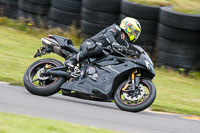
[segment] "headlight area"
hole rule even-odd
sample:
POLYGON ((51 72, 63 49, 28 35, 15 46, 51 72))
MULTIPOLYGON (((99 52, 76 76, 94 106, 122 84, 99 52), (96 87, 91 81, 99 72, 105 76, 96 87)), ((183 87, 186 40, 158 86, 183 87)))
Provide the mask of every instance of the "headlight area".
POLYGON ((145 61, 146 67, 149 71, 151 74, 155 76, 155 71, 153 65, 151 64, 146 60, 145 61))
POLYGON ((146 60, 145 61, 146 67, 149 71, 150 70, 152 65, 146 60))

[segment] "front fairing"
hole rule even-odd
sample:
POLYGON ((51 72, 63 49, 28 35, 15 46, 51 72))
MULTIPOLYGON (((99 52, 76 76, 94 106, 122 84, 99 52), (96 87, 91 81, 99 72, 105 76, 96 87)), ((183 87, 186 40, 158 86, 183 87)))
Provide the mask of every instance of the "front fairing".
POLYGON ((155 75, 154 65, 151 59, 148 55, 140 46, 135 45, 133 46, 138 53, 139 54, 138 61, 140 64, 144 66, 147 70, 148 71, 152 74, 153 78, 155 75))
POLYGON ((140 56, 140 58, 144 58, 146 60, 152 65, 153 65, 153 63, 151 59, 148 55, 140 46, 135 45, 132 47, 134 47, 137 52, 138 50, 138 52, 140 56))

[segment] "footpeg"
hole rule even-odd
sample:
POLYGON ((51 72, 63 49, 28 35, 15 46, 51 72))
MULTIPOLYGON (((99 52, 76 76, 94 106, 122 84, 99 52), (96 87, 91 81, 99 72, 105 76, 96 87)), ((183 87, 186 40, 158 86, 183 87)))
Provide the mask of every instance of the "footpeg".
POLYGON ((74 66, 74 70, 75 71, 71 72, 71 76, 75 78, 79 77, 80 75, 80 69, 76 66, 75 68, 74 66))

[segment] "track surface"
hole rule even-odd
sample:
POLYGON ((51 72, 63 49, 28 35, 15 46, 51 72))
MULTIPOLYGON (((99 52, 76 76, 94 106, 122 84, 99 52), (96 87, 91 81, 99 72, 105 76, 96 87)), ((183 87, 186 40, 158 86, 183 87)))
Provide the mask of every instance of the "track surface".
POLYGON ((5 112, 14 113, 39 117, 61 120, 68 122, 73 123, 84 125, 94 126, 99 128, 103 128, 130 133, 200 133, 200 121, 196 121, 192 120, 182 119, 182 115, 177 115, 161 114, 145 111, 138 113, 125 112, 120 110, 112 103, 94 102, 95 101, 82 100, 59 95, 60 94, 49 97, 43 97, 32 95, 26 91, 24 87, 19 87, 3 84, 0 83, 0 112, 5 112))

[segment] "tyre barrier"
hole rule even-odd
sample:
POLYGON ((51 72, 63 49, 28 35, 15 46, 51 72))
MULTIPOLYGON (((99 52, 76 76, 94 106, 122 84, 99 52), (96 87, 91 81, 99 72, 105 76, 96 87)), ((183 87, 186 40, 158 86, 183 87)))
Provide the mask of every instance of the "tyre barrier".
POLYGON ((51 0, 42 0, 38 1, 32 0, 19 0, 18 5, 19 9, 18 12, 18 16, 17 18, 27 22, 31 22, 32 23, 38 27, 45 27, 47 22, 51 0))
POLYGON ((57 23, 51 20, 48 20, 48 24, 47 24, 49 29, 51 29, 58 28, 58 27, 64 30, 68 29, 67 28, 67 26, 62 24, 57 23))
POLYGON ((30 0, 19 0, 18 7, 19 5, 19 9, 25 12, 32 14, 44 16, 47 16, 49 11, 50 4, 46 4, 45 2, 45 4, 41 4, 41 2, 39 1, 34 1, 34 2, 30 0))
POLYGON ((83 0, 83 7, 84 7, 91 10, 104 12, 115 13, 119 13, 120 11, 120 6, 121 0, 83 0))
POLYGON ((80 13, 81 11, 81 4, 82 4, 81 0, 52 0, 52 7, 63 11, 76 13, 80 13))
POLYGON ((6 0, 6 5, 14 7, 17 7, 18 3, 18 0, 6 0))
POLYGON ((18 0, 7 0, 6 3, 5 12, 5 16, 7 16, 9 18, 17 19, 18 12, 17 14, 18 10, 18 0))
POLYGON ((163 37, 170 40, 185 42, 200 42, 200 37, 199 39, 200 33, 200 31, 194 30, 189 30, 183 29, 184 27, 182 29, 178 28, 173 28, 175 27, 165 25, 160 23, 158 27, 158 32, 159 36, 163 37))
POLYGON ((63 28, 65 29, 66 27, 71 25, 74 24, 77 26, 75 27, 79 27, 80 23, 80 16, 82 0, 52 0, 50 12, 49 17, 50 21, 48 26, 49 28, 54 27, 52 28, 58 27, 63 28))
POLYGON ((160 10, 160 23, 158 27, 158 38, 157 42, 158 56, 158 66, 162 65, 171 67, 176 68, 184 68, 187 70, 195 69, 199 69, 200 59, 200 55, 199 51, 200 47, 200 15, 196 15, 180 13, 173 11, 171 7, 162 7, 160 10))
POLYGON ((4 16, 15 19, 17 18, 18 4, 18 0, 0 0, 0 16, 4 16))
MULTIPOLYGON (((82 17, 81 24, 81 29, 83 33, 83 34, 94 35, 96 34, 105 28, 113 24, 114 23, 118 23, 119 19, 120 5, 121 0, 83 0, 83 4, 81 16, 82 17)), ((88 37, 87 35, 84 36, 88 37)))
POLYGON ((118 22, 119 16, 119 14, 110 13, 106 12, 102 12, 93 10, 90 10, 84 7, 82 9, 82 18, 87 21, 94 23, 104 24, 107 25, 112 25, 113 23, 118 22))
POLYGON ((0 0, 0 5, 5 5, 6 4, 6 0, 0 0))
POLYGON ((161 7, 160 14, 160 21, 161 23, 166 25, 169 26, 176 28, 178 28, 188 30, 195 30, 200 31, 200 15, 188 14, 181 13, 173 11, 172 8, 173 7, 163 7, 162 9, 161 7))
POLYGON ((93 23, 86 21, 83 19, 81 21, 81 30, 85 33, 92 36, 93 35, 97 33, 109 25, 99 24, 93 23))
POLYGON ((47 16, 44 16, 33 14, 27 12, 21 11, 23 10, 18 10, 18 19, 19 19, 27 23, 31 23, 33 25, 37 27, 46 27, 46 25, 48 18, 47 16))
POLYGON ((4 16, 5 14, 5 12, 6 0, 0 0, 0 16, 4 16))
POLYGON ((149 20, 157 21, 158 19, 159 13, 159 9, 161 8, 153 6, 148 6, 135 3, 131 2, 130 2, 127 0, 123 0, 121 6, 121 13, 122 13, 129 16, 134 18, 138 18, 142 19, 149 20))
POLYGON ((200 45, 197 43, 193 43, 174 41, 168 40, 161 37, 160 38, 159 36, 157 45, 158 49, 158 64, 160 65, 164 65, 172 67, 181 68, 191 69, 195 69, 200 56, 198 54, 198 50, 200 49, 200 45))
POLYGON ((162 65, 171 67, 176 68, 183 68, 187 70, 195 69, 194 64, 197 62, 192 58, 188 58, 188 57, 175 54, 171 54, 161 51, 159 51, 158 54, 158 65, 160 66, 162 65))
POLYGON ((157 31, 158 21, 159 11, 159 7, 149 6, 139 4, 131 2, 130 2, 127 0, 123 0, 121 6, 120 22, 123 18, 127 17, 131 17, 135 18, 140 22, 142 29, 141 35, 135 43, 142 47, 143 48, 151 55, 152 55, 154 50, 153 50, 155 46, 155 42, 157 31))
POLYGON ((37 4, 50 6, 51 4, 51 0, 26 0, 26 1, 37 4))

